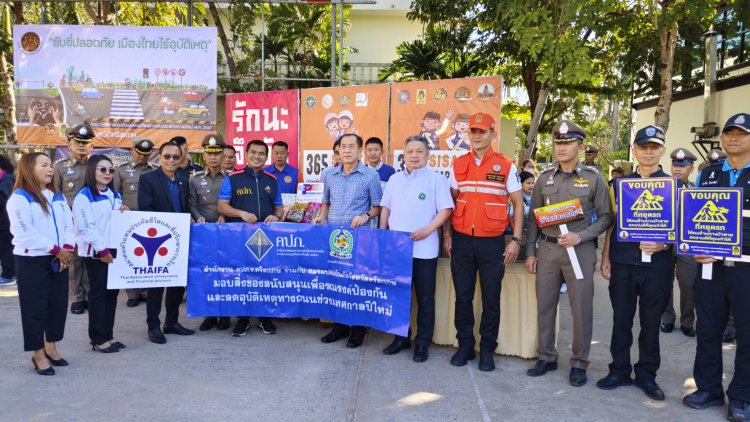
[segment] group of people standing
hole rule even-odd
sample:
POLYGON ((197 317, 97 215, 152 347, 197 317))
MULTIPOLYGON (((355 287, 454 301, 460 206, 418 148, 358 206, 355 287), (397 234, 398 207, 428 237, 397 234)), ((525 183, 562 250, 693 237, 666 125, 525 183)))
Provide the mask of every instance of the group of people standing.
MULTIPOLYGON (((535 377, 557 369, 556 320, 561 284, 567 283, 573 321, 573 339, 569 381, 572 386, 586 385, 592 334, 594 275, 597 260, 595 238, 606 232, 600 271, 609 284, 613 321, 609 374, 596 385, 606 390, 634 384, 656 401, 665 397, 655 378, 660 364, 659 331, 674 328, 674 319, 668 320, 674 267, 673 245, 655 242, 623 242, 612 231, 616 196, 597 168, 578 159, 587 149, 584 131, 572 121, 561 120, 553 129, 555 165, 535 177, 533 163, 519 171, 512 160, 491 148, 497 134, 493 117, 481 112, 470 116, 468 136, 472 151, 454 160, 452 176, 449 180, 428 168, 430 141, 422 136, 410 136, 404 143, 404 171, 398 172, 381 162, 383 141, 350 133, 339 137, 333 147, 337 165, 325 169, 323 205, 314 223, 373 227, 410 232, 414 242, 412 270, 418 309, 413 360, 425 362, 434 329, 436 269, 440 246, 438 232, 443 227, 443 246, 450 259, 456 299, 454 320, 459 346, 449 363, 459 367, 476 358, 473 302, 478 274, 482 298, 478 369, 494 371, 500 319, 500 295, 505 266, 515 262, 524 244, 526 270, 536 275, 538 327, 538 360, 526 373, 535 377), (566 231, 557 226, 539 227, 532 210, 573 199, 580 200, 585 219, 568 223, 566 231), (631 365, 632 326, 637 309, 640 316, 639 361, 631 365), (566 248, 574 248, 583 277, 577 278, 566 248)), ((264 168, 270 147, 261 140, 246 144, 247 167, 234 171, 234 151, 216 134, 203 139, 205 171, 187 159, 186 138, 175 137, 158 147, 159 165, 148 162, 155 143, 145 138, 134 139, 133 160, 117 167, 104 155, 88 156, 93 129, 81 124, 68 131, 71 157, 54 165, 46 154, 34 153, 22 156, 14 189, 7 202, 19 286, 25 350, 33 352, 33 363, 39 374, 54 374, 53 366, 68 365, 54 346, 62 338, 67 305, 68 276, 70 280, 73 313, 89 312, 89 335, 93 349, 110 354, 126 347, 113 334, 117 290, 106 290, 106 268, 115 256, 105 239, 113 209, 190 213, 194 222, 282 222, 281 192, 296 193, 297 170, 287 164, 288 145, 277 141, 272 147, 273 165, 264 168)), ((682 332, 698 339, 694 373, 698 390, 683 399, 688 406, 699 408, 723 404, 721 341, 731 307, 736 326, 737 352, 734 377, 727 391, 731 420, 750 420, 750 323, 744 303, 750 293, 748 263, 695 256, 694 262, 714 264, 713 281, 693 275, 694 300, 698 323, 694 330, 690 317, 682 321, 682 332)), ((698 187, 745 186, 750 180, 750 115, 741 113, 729 119, 720 137, 727 159, 703 170, 698 187)), ((195 333, 177 322, 185 288, 167 287, 165 325, 159 319, 164 288, 146 291, 148 336, 153 343, 165 344, 165 334, 189 335, 195 333)), ((638 168, 626 178, 667 177, 658 164, 665 151, 664 131, 648 125, 637 132, 631 148, 638 168)), ((320 340, 328 344, 347 337, 347 348, 357 348, 364 342, 367 328, 337 324, 320 340)), ((390 356, 411 347, 411 329, 408 337, 397 336, 382 352, 390 356)), ((229 329, 228 317, 206 317, 199 329, 229 329)), ((249 316, 240 316, 232 335, 241 336, 250 328, 249 316)), ((682 166, 694 156, 675 149, 672 164, 682 166)), ((750 221, 745 218, 743 255, 750 255, 750 221)), ((271 335, 277 330, 270 318, 260 318, 257 327, 271 335)), ((143 292, 133 292, 127 306, 137 306, 143 292)), ((744 193, 743 207, 750 212, 750 189, 744 193)))

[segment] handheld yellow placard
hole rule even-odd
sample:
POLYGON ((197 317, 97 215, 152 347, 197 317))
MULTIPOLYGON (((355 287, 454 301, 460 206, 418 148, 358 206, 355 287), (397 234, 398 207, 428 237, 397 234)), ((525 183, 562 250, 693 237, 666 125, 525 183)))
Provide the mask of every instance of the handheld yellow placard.
MULTIPOLYGON (((562 234, 568 234, 566 222, 579 220, 585 217, 579 198, 550 205, 535 209, 534 212, 537 224, 540 228, 554 225, 558 225, 562 234)), ((569 246, 566 249, 577 280, 583 279, 582 270, 574 248, 569 246)))

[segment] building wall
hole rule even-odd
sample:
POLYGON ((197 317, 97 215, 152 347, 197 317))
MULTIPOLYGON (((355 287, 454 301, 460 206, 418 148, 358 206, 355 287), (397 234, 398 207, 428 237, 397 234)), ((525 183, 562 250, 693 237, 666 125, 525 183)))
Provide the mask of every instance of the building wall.
POLYGON ((350 16, 351 28, 348 33, 345 45, 357 48, 357 53, 349 54, 347 58, 349 63, 389 63, 396 58, 396 48, 401 42, 414 40, 420 37, 422 29, 420 24, 407 20, 405 10, 398 13, 381 13, 352 10, 350 16))
MULTIPOLYGON (((670 153, 675 149, 681 147, 687 148, 698 156, 701 162, 702 156, 697 148, 692 145, 695 135, 690 132, 691 127, 703 126, 703 95, 682 100, 674 101, 671 107, 669 128, 666 135, 666 153, 660 162, 668 174, 671 166, 670 153)), ((741 112, 750 112, 750 107, 748 101, 750 97, 750 85, 745 85, 716 92, 715 122, 722 126, 731 115, 741 112)), ((654 117, 655 107, 648 107, 636 110, 634 130, 631 139, 637 129, 654 123, 654 117)), ((695 171, 691 178, 695 177, 695 171)), ((719 141, 718 137, 714 140, 719 141)))

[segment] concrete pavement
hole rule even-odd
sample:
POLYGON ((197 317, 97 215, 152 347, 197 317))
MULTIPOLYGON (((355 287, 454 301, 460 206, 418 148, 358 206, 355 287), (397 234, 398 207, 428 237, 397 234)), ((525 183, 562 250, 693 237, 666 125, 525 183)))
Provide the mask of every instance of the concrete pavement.
MULTIPOLYGON (((657 380, 668 396, 665 402, 650 401, 636 386, 607 391, 597 389, 594 383, 608 372, 611 310, 605 281, 597 274, 595 300, 595 319, 588 384, 578 389, 567 384, 572 323, 566 295, 561 297, 559 349, 560 369, 537 379, 524 374, 533 361, 512 357, 496 356, 497 369, 490 373, 479 372, 476 360, 461 369, 448 364, 454 348, 431 346, 429 360, 421 364, 411 361, 411 350, 392 357, 380 353, 392 337, 372 330, 364 346, 353 350, 347 349, 344 341, 326 345, 318 341, 329 329, 317 321, 277 320, 278 334, 265 336, 256 327, 240 338, 230 337, 230 331, 199 332, 187 337, 168 335, 167 345, 151 344, 146 337, 145 304, 127 309, 125 293, 120 294, 115 329, 116 338, 128 347, 115 355, 91 352, 87 333, 88 315, 68 315, 65 338, 58 346, 62 356, 70 362, 70 367, 56 368, 57 375, 48 378, 34 374, 29 353, 23 352, 19 305, 15 287, 0 287, 0 421, 244 421, 248 420, 271 421, 574 421, 702 421, 726 419, 726 407, 699 411, 688 408, 680 402, 683 395, 693 390, 692 369, 696 339, 686 337, 678 330, 661 336, 662 364, 657 380)), ((734 344, 725 346, 725 387, 733 373, 734 344)), ((202 319, 186 319, 183 305, 182 325, 196 329, 202 319)), ((632 356, 637 360, 637 346, 632 347, 632 356)))

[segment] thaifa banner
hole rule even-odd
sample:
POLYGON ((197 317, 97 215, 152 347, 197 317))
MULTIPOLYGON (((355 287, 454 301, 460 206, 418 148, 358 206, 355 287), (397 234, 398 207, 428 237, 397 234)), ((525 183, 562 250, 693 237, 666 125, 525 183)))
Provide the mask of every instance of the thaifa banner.
MULTIPOLYGON (((470 150, 468 135, 469 119, 472 114, 479 112, 490 114, 495 120, 497 133, 499 128, 502 85, 503 81, 501 76, 488 77, 395 83, 391 86, 391 113, 389 155, 393 167, 400 171, 404 169, 403 158, 404 139, 412 135, 421 135, 426 137, 430 143, 432 152, 427 166, 448 176, 452 173, 452 163, 455 158, 464 154, 470 150)), ((495 142, 492 147, 497 151, 499 145, 495 142)), ((511 139, 502 142, 515 142, 511 139)))
POLYGON ((411 298, 411 260, 413 243, 408 233, 365 228, 352 229, 346 226, 287 223, 255 224, 235 223, 213 224, 192 224, 188 292, 187 314, 191 316, 228 316, 245 315, 287 318, 298 317, 321 318, 352 325, 364 325, 404 337, 408 332, 411 298))
POLYGON ((199 148, 204 135, 216 131, 216 91, 217 35, 215 27, 148 27, 65 25, 15 25, 13 35, 18 131, 18 143, 28 145, 60 145, 66 143, 65 134, 68 128, 83 123, 90 123, 97 136, 94 141, 96 146, 131 147, 130 137, 147 136, 159 144, 177 135, 186 136, 191 148, 199 148))
POLYGON ((341 134, 356 133, 365 140, 370 137, 379 137, 385 144, 388 138, 389 98, 389 84, 305 89, 300 94, 301 123, 300 138, 302 181, 307 182, 319 182, 322 171, 332 165, 332 148, 335 141, 341 134))
POLYGON ((108 247, 116 249, 115 258, 108 268, 107 289, 185 286, 187 281, 188 257, 190 242, 190 213, 169 213, 113 210, 112 221, 117 223, 111 225, 108 247))
POLYGON ((299 90, 283 90, 278 91, 232 94, 226 94, 226 142, 234 146, 237 153, 237 168, 245 167, 245 148, 249 142, 256 139, 264 141, 269 147, 269 151, 267 165, 272 163, 271 145, 277 141, 285 141, 289 146, 288 164, 298 168, 299 108, 299 90))
POLYGON ((678 254, 697 255, 708 255, 720 257, 741 258, 742 252, 742 188, 685 188, 679 190, 680 220, 679 240, 677 250, 678 254))
POLYGON ((617 179, 617 222, 618 240, 626 242, 640 242, 645 241, 675 243, 677 223, 676 212, 676 179, 664 177, 660 178, 623 178, 617 179))

